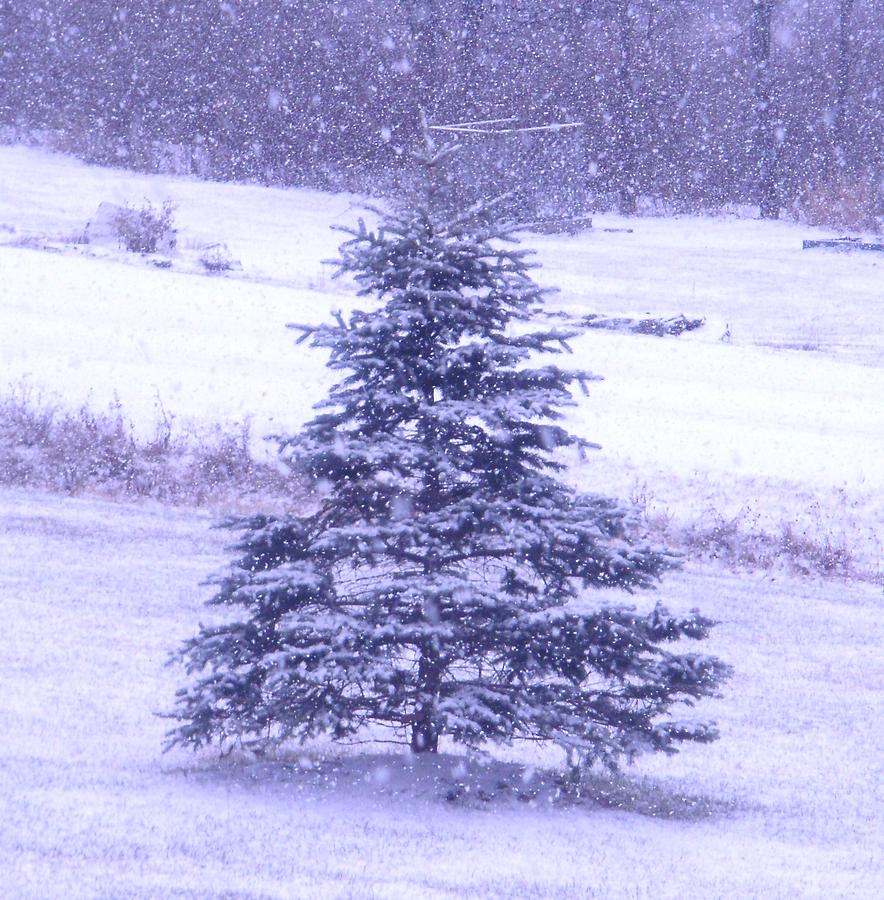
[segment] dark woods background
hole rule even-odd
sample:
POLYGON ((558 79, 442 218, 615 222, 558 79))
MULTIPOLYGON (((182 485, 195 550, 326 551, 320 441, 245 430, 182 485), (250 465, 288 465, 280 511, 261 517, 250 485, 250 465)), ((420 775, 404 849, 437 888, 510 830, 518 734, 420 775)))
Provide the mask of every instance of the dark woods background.
POLYGON ((462 138, 467 147, 462 189, 479 195, 514 189, 524 215, 563 215, 593 208, 699 210, 735 203, 756 205, 769 218, 785 210, 810 218, 853 214, 856 227, 873 227, 881 209, 884 138, 884 0, 345 0, 42 0, 0 0, 0 125, 9 139, 35 137, 95 162, 152 170, 191 172, 205 177, 387 192, 406 182, 422 107, 432 123, 515 116, 522 125, 580 121, 581 129, 462 138))

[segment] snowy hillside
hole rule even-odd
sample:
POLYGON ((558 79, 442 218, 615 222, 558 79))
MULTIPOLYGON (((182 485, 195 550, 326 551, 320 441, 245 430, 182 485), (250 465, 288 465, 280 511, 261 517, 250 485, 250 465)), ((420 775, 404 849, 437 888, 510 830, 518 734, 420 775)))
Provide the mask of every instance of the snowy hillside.
MULTIPOLYGON (((706 327, 674 339, 591 332, 574 342, 575 364, 606 376, 572 413, 575 429, 604 446, 573 474, 585 486, 640 498, 660 515, 692 522, 714 514, 757 519, 773 529, 787 521, 846 542, 874 568, 884 541, 884 512, 878 499, 884 487, 884 261, 880 254, 801 250, 802 238, 822 232, 793 224, 706 218, 624 220, 601 214, 594 230, 574 237, 525 236, 538 253, 538 280, 561 288, 548 307, 573 313, 685 315, 706 318, 706 327), (602 227, 631 228, 633 233, 601 231, 602 227)), ((355 197, 147 176, 86 166, 68 158, 19 147, 0 147, 0 381, 5 386, 23 379, 76 405, 87 399, 100 406, 118 396, 126 413, 147 428, 155 421, 157 398, 171 414, 201 422, 234 422, 250 416, 257 435, 298 427, 329 382, 321 354, 294 345, 287 321, 324 321, 332 310, 357 304, 350 285, 332 280, 322 261, 332 257, 342 236, 328 226, 354 223, 361 213, 355 197), (175 203, 180 251, 167 271, 125 251, 72 244, 103 201, 139 205, 145 200, 175 203), (243 265, 242 271, 211 277, 196 262, 200 246, 221 241, 243 265)))
MULTIPOLYGON (((591 330, 574 340, 570 363, 605 376, 569 412, 572 428, 604 448, 570 464, 569 477, 582 487, 635 499, 656 519, 689 529, 728 520, 845 547, 855 556, 858 578, 797 578, 760 565, 735 572, 694 561, 662 584, 661 597, 677 613, 696 607, 720 620, 708 650, 736 667, 722 697, 703 706, 720 724, 722 740, 663 759, 646 759, 620 779, 598 781, 580 801, 563 796, 540 753, 516 749, 485 765, 445 750, 438 760, 399 758, 373 743, 364 753, 319 744, 270 762, 159 750, 180 672, 166 667, 167 656, 205 614, 203 578, 224 562, 223 542, 206 512, 0 489, 0 604, 10 638, 0 658, 0 707, 6 726, 0 744, 0 897, 451 897, 880 897, 882 745, 881 570, 884 524, 884 254, 802 251, 801 239, 824 233, 788 223, 718 218, 625 219, 600 214, 593 230, 572 237, 526 236, 542 264, 537 280, 562 289, 548 301, 551 312, 704 317, 706 326, 674 338, 591 330)), ((252 420, 256 436, 299 427, 331 381, 322 353, 295 344, 286 322, 318 322, 363 302, 324 265, 342 237, 328 227, 356 222, 358 197, 150 176, 102 169, 28 148, 0 147, 0 394, 23 383, 68 405, 119 403, 145 434, 153 428, 159 405, 178 420, 206 425, 252 420), (165 261, 76 240, 102 202, 139 204, 173 202, 179 235, 178 252, 165 261), (198 262, 203 247, 224 242, 242 270, 209 275, 198 262)))

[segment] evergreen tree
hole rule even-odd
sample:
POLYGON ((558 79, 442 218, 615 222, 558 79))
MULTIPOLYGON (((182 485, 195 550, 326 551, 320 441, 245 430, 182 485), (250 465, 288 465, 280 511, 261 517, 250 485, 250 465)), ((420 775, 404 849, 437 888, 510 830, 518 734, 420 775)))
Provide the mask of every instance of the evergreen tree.
MULTIPOLYGON (((526 325, 543 294, 529 276, 525 252, 512 247, 507 228, 494 221, 493 207, 478 206, 461 213, 447 211, 438 178, 421 203, 400 214, 385 215, 376 231, 361 222, 341 248, 340 271, 353 274, 362 294, 379 299, 375 307, 318 327, 299 326, 315 346, 330 350, 330 367, 345 373, 301 433, 283 440, 283 457, 312 475, 324 490, 315 510, 302 516, 259 515, 226 523, 242 532, 234 564, 218 581, 214 605, 231 608, 227 623, 204 628, 179 651, 194 682, 178 692, 178 727, 169 734, 169 745, 238 744, 255 747, 327 733, 344 740, 367 726, 386 726, 418 752, 436 752, 442 735, 471 746, 522 739, 558 743, 575 762, 601 761, 611 766, 644 750, 672 751, 680 741, 708 741, 717 736, 712 725, 668 718, 669 708, 713 694, 728 670, 717 658, 666 649, 679 638, 704 638, 713 623, 695 611, 682 617, 597 600, 595 589, 650 589, 675 558, 630 539, 631 511, 612 498, 577 492, 558 477, 563 465, 556 452, 583 445, 561 425, 562 409, 573 402, 568 388, 594 376, 530 363, 536 354, 566 350, 570 334, 526 325)), ((450 151, 446 149, 425 158, 434 173, 450 151)))

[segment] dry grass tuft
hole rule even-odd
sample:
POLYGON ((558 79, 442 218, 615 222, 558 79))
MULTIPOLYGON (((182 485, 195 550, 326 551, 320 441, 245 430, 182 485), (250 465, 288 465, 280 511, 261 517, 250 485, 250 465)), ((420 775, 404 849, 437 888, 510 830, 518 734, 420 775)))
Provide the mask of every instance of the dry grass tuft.
MULTIPOLYGON (((309 480, 279 465, 254 458, 248 421, 237 428, 177 429, 158 401, 157 423, 150 437, 139 438, 117 401, 101 413, 85 405, 73 411, 47 399, 24 383, 0 397, 0 486, 28 488, 71 495, 86 494, 116 499, 150 499, 171 505, 222 508, 226 511, 249 511, 259 504, 263 510, 301 510, 314 504, 309 480)), ((691 521, 676 521, 671 515, 651 511, 654 499, 636 488, 631 499, 646 537, 694 560, 720 563, 736 570, 758 571, 783 570, 793 574, 883 582, 881 570, 873 571, 858 559, 845 533, 819 515, 770 527, 748 508, 728 517, 714 509, 691 521)))
POLYGON ((690 559, 720 563, 734 570, 759 571, 783 570, 791 574, 879 582, 883 579, 880 571, 871 571, 860 562, 846 535, 828 529, 820 522, 783 522, 774 527, 764 526, 750 510, 745 509, 736 515, 726 516, 716 511, 709 511, 697 520, 678 523, 668 516, 646 513, 643 520, 648 537, 682 553, 690 559))
POLYGON ((273 464, 256 460, 250 451, 251 437, 247 421, 235 431, 218 427, 201 431, 176 431, 173 420, 159 406, 159 418, 153 434, 147 439, 139 438, 117 402, 101 413, 85 405, 74 411, 68 411, 22 384, 0 398, 0 485, 28 488, 72 495, 88 493, 115 498, 147 498, 174 505, 198 506, 237 503, 247 497, 298 499, 303 493, 302 481, 273 464))

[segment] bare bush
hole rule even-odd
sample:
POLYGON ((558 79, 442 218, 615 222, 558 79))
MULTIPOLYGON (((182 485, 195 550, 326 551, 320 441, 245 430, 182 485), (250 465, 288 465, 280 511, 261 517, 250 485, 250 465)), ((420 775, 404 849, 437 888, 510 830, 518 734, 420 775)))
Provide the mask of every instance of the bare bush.
POLYGON ((173 422, 162 410, 152 435, 145 439, 139 438, 117 402, 101 413, 85 405, 74 411, 66 410, 23 385, 0 398, 0 481, 1 485, 39 489, 67 494, 89 493, 122 498, 149 498, 175 505, 235 504, 240 497, 258 494, 279 501, 296 499, 303 493, 301 480, 270 463, 256 460, 250 451, 251 439, 248 422, 234 430, 217 427, 200 431, 176 431, 173 422))
POLYGON ((120 242, 128 251, 142 253, 155 253, 161 249, 169 250, 174 249, 176 242, 176 233, 173 223, 174 206, 167 200, 158 208, 152 205, 148 200, 139 208, 126 205, 115 214, 112 224, 120 242))

